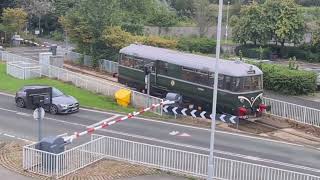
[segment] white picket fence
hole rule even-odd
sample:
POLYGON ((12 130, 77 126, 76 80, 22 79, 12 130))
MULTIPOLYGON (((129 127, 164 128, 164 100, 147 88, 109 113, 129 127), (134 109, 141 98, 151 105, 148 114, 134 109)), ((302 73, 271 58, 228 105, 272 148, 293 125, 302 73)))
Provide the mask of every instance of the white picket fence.
MULTIPOLYGON (((106 136, 96 135, 92 135, 90 142, 63 152, 59 154, 55 154, 42 151, 36 149, 36 144, 27 145, 23 149, 23 168, 28 171, 50 177, 60 178, 104 158, 118 160, 140 165, 144 165, 149 167, 202 178, 206 178, 208 171, 207 166, 209 155, 196 153, 158 146, 121 139, 106 136)), ((223 158, 215 156, 214 159, 215 170, 214 168, 214 178, 220 180, 320 180, 320 177, 281 169, 266 166, 223 158)))

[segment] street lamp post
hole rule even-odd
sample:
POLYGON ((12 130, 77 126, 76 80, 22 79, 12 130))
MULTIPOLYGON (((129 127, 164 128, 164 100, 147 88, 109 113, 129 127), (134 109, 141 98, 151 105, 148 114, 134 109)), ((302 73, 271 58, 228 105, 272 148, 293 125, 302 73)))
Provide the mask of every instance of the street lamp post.
POLYGON ((210 148, 210 153, 208 163, 208 180, 213 180, 214 174, 214 155, 213 157, 215 133, 216 121, 215 116, 216 118, 216 111, 217 97, 218 79, 219 65, 220 49, 221 33, 222 13, 223 0, 219 0, 219 12, 218 17, 217 36, 216 55, 215 65, 214 70, 214 81, 213 94, 212 109, 212 113, 211 120, 212 118, 211 129, 210 148))
POLYGON ((229 16, 229 11, 230 1, 228 1, 227 12, 226 26, 226 30, 225 34, 226 38, 225 39, 227 44, 228 36, 228 28, 229 24, 228 26, 229 16))

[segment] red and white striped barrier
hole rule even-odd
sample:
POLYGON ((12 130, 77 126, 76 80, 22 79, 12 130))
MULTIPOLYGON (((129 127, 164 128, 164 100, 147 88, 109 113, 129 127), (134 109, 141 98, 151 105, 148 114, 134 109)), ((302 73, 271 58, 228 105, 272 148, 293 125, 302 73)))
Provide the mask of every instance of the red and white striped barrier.
POLYGON ((116 123, 123 121, 144 113, 157 107, 160 106, 168 104, 170 104, 175 103, 172 101, 164 101, 158 104, 152 104, 152 106, 144 109, 138 112, 129 113, 127 116, 120 118, 119 119, 108 122, 103 122, 99 125, 95 127, 91 127, 89 128, 85 131, 78 133, 80 132, 76 132, 72 135, 67 137, 64 137, 65 142, 69 142, 71 143, 74 139, 78 138, 87 134, 93 133, 95 131, 99 129, 105 128, 116 123))

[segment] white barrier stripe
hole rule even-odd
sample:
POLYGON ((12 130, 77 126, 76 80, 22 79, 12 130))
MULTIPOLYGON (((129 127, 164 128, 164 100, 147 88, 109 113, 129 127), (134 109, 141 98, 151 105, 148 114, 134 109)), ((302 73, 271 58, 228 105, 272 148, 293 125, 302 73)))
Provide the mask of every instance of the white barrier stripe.
POLYGON ((166 104, 171 104, 175 102, 169 101, 165 101, 158 104, 152 104, 152 106, 150 107, 148 107, 138 112, 129 113, 127 116, 120 118, 117 120, 112 120, 114 121, 100 123, 100 125, 93 127, 87 128, 87 130, 80 133, 76 132, 72 135, 68 137, 64 137, 65 141, 69 141, 71 142, 75 139, 81 136, 83 136, 87 134, 92 133, 97 130, 103 128, 107 127, 114 124, 118 122, 125 121, 123 120, 129 119, 136 116, 153 109, 159 106, 166 104))

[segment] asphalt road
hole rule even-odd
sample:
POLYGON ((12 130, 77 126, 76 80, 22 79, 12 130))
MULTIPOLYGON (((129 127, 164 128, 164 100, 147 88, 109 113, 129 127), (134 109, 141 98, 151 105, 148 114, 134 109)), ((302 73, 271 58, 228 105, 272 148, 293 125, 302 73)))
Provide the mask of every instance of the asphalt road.
MULTIPOLYGON (((320 175, 319 151, 311 148, 269 140, 265 139, 250 137, 244 135, 228 133, 228 132, 217 131, 215 138, 215 147, 217 156, 222 157, 265 165, 309 174, 320 175)), ((208 148, 209 148, 210 131, 205 129, 145 119, 138 118, 134 118, 111 126, 106 129, 99 130, 94 133, 108 136, 132 140, 140 142, 190 151, 205 154, 209 154, 208 148)), ((33 119, 32 114, 33 110, 21 109, 15 106, 13 97, 4 95, 0 95, 0 134, 3 136, 13 136, 20 139, 37 140, 37 121, 33 119)), ((46 114, 43 124, 43 131, 45 136, 57 135, 66 133, 71 134, 75 132, 80 132, 89 126, 103 120, 108 119, 110 120, 119 117, 119 115, 103 112, 81 109, 79 113, 67 115, 54 115, 46 114)), ((77 145, 85 142, 89 140, 89 135, 75 140, 73 145, 77 145)))

